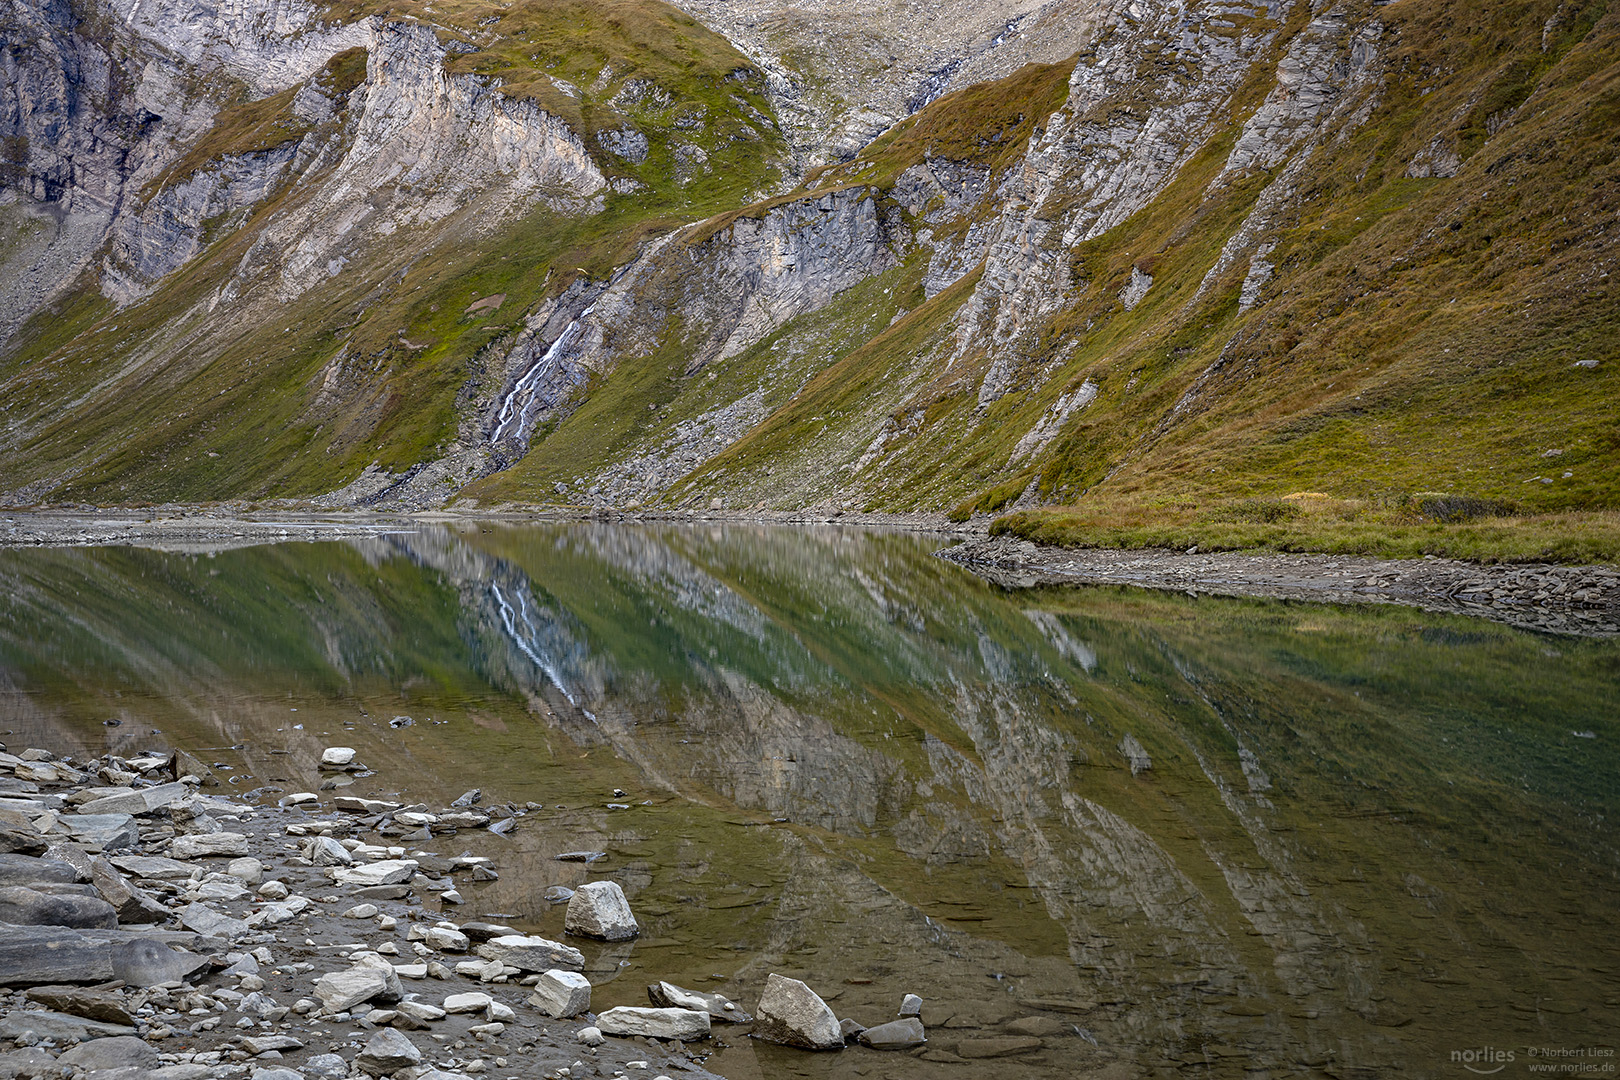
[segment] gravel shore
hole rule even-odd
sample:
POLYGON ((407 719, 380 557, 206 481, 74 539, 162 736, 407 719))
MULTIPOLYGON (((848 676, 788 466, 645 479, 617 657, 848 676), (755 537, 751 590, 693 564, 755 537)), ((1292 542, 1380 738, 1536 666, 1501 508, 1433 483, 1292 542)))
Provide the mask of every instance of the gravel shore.
POLYGON ((1432 611, 1478 616, 1524 629, 1579 636, 1613 636, 1620 633, 1620 570, 1611 567, 1528 564, 1490 566, 1430 557, 1420 560, 1386 560, 1350 556, 1176 552, 1160 550, 1072 549, 1038 545, 1026 540, 1001 537, 968 541, 940 554, 1008 588, 1086 584, 1127 585, 1200 594, 1342 603, 1400 604, 1432 611))
MULTIPOLYGON (((805 984, 773 975, 755 1021, 736 1001, 660 982, 648 987, 649 1006, 591 1011, 591 984, 582 974, 593 948, 640 934, 626 894, 610 879, 547 889, 546 901, 566 905, 566 941, 552 941, 462 910, 461 883, 496 878, 501 870, 490 857, 437 853, 462 848, 476 833, 507 834, 539 806, 488 805, 472 790, 445 807, 409 806, 349 795, 327 782, 269 803, 229 796, 207 764, 181 751, 78 761, 36 748, 0 751, 0 1079, 50 1077, 59 1080, 338 1080, 367 1077, 432 1080, 628 1077, 713 1080, 703 1065, 721 1036, 749 1032, 796 1047, 819 1031, 838 1049, 866 1029, 843 1022, 805 984)), ((875 1027, 864 1043, 875 1050, 910 1049, 922 1043, 920 1022, 910 1019, 899 1034, 875 1027)), ((350 748, 330 747, 322 755, 322 775, 334 779, 364 768, 350 748)), ((600 852, 558 854, 588 862, 600 852)))

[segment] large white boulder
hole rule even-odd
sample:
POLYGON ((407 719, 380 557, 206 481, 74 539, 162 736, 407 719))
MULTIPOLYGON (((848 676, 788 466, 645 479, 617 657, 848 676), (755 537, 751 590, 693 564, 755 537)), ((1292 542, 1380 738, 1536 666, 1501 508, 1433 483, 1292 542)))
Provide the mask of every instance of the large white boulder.
POLYGON ((533 988, 534 992, 528 1000, 537 1010, 552 1018, 570 1018, 590 1011, 591 985, 588 979, 576 972, 559 969, 553 969, 542 973, 533 988))
POLYGON ((621 941, 637 937, 639 928, 621 887, 613 881, 597 881, 580 886, 571 898, 566 909, 564 927, 567 933, 609 941, 621 941))
POLYGON ((753 1034, 769 1041, 811 1049, 841 1049, 844 1045, 844 1037, 837 1018, 829 1006, 804 982, 771 973, 756 1010, 756 1022, 753 1034))

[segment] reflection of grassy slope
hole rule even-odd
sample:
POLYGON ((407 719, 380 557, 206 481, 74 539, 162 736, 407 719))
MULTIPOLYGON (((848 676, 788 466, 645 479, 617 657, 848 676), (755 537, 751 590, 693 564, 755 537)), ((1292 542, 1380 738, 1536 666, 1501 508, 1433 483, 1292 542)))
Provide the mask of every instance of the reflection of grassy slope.
MULTIPOLYGON (((875 828, 837 833, 797 823, 782 826, 941 921, 1037 954, 1063 949, 1058 933, 1102 936, 1121 950, 1107 977, 1135 986, 1194 974, 1155 946, 1167 932, 1113 908, 1071 911, 1072 891, 1106 887, 1106 874, 1068 856, 1101 841, 1066 824, 1066 800, 1090 800, 1141 832, 1191 883, 1219 941, 1194 943, 1194 956, 1238 956, 1240 997, 1200 997, 1184 1014, 1198 1031, 1232 1024, 1227 1006, 1268 1009, 1283 999, 1273 957, 1298 945, 1256 936, 1230 882, 1279 877, 1291 904, 1324 933, 1349 935, 1322 962, 1377 971, 1378 1023, 1407 1019, 1425 1040, 1462 1019, 1465 1007, 1424 970, 1455 962, 1468 970, 1466 1008, 1498 1009, 1503 1030, 1520 1032, 1510 1006, 1570 995, 1549 972, 1574 966, 1596 987, 1611 946, 1589 932, 1593 913, 1613 909, 1618 758, 1610 703, 1620 661, 1613 642, 1559 641, 1467 620, 1399 610, 1184 598, 1116 589, 1008 594, 933 559, 926 539, 863 533, 570 527, 488 530, 464 539, 530 576, 537 597, 563 611, 610 679, 601 729, 578 722, 590 739, 631 738, 637 761, 724 814, 729 764, 743 773, 764 763, 711 761, 703 744, 727 691, 712 673, 735 671, 874 766, 883 786, 875 828), (1273 783, 1268 808, 1249 796, 1238 748, 1250 749, 1273 783), (1132 778, 1116 747, 1128 731, 1153 755, 1153 771, 1132 778), (1022 873, 1052 891, 1053 924, 1017 880, 1022 873), (930 734, 960 751, 961 771, 941 768, 930 734), (1028 609, 1055 617, 1069 639, 1061 648, 1028 609), (702 612, 725 599, 747 618, 718 622, 702 612)), ((0 562, 0 658, 21 684, 88 726, 133 700, 202 697, 272 700, 295 688, 307 711, 357 702, 381 718, 395 700, 456 725, 367 735, 403 763, 444 759, 445 785, 479 783, 463 759, 498 752, 486 775, 522 800, 595 803, 623 774, 604 753, 536 734, 529 703, 489 684, 479 643, 500 629, 467 623, 466 586, 403 556, 370 562, 348 545, 295 545, 198 557, 125 550, 8 552, 0 562)), ((770 904, 782 855, 764 831, 717 823, 706 810, 674 825, 718 829, 692 893, 770 904)), ((691 857, 688 849, 632 816, 605 825, 667 865, 691 857)), ((692 916, 700 928, 771 915, 752 906, 740 914, 692 916)), ((1603 1018, 1594 1010, 1569 1022, 1582 1035, 1603 1018)))

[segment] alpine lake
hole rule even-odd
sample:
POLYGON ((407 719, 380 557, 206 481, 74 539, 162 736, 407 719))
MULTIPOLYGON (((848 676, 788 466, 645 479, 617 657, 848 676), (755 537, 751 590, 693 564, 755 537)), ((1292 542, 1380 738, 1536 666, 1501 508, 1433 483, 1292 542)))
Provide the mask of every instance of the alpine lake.
POLYGON ((893 1019, 903 994, 922 995, 931 1054, 787 1050, 718 1025, 706 1067, 733 1080, 785 1077, 1453 1077, 1527 1073, 1561 1049, 1565 1075, 1614 1076, 1620 1021, 1620 641, 1550 637, 1406 608, 1243 601, 1104 587, 1005 591, 936 556, 947 538, 832 527, 575 523, 526 527, 485 522, 428 526, 370 538, 198 550, 121 547, 0 550, 0 743, 82 755, 184 748, 210 764, 234 794, 265 803, 322 785, 322 749, 350 745, 367 767, 336 791, 440 807, 475 786, 489 804, 535 805, 508 834, 435 835, 422 849, 492 856, 500 880, 465 884, 457 919, 488 917, 561 938, 562 908, 543 899, 545 888, 610 877, 622 884, 643 931, 634 942, 584 947, 595 1009, 647 1004, 646 985, 660 979, 729 996, 750 1012, 770 971, 805 980, 839 1013, 870 1025, 893 1019), (1012 1032, 1027 1049, 990 1060, 957 1053, 1012 1032), (554 858, 581 849, 607 853, 590 864, 554 858))

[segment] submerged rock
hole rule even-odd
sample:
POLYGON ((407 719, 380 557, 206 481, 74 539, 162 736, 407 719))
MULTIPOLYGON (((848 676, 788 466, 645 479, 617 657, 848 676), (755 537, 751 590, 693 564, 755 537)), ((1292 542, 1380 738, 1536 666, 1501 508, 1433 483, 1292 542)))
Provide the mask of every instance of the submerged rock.
POLYGON ((844 1047, 844 1037, 836 1015, 806 983, 771 973, 756 1010, 757 1019, 754 1034, 769 1041, 810 1049, 838 1049, 844 1047))
POLYGON ((721 995, 689 990, 664 981, 648 986, 649 999, 654 1006, 665 1008, 682 1008, 708 1012, 711 1018, 727 1022, 740 1023, 750 1022, 753 1017, 739 1008, 735 1003, 721 995))
POLYGON ((880 1050, 903 1050, 924 1044, 926 1040, 923 1024, 915 1015, 860 1031, 856 1039, 863 1045, 880 1050))

